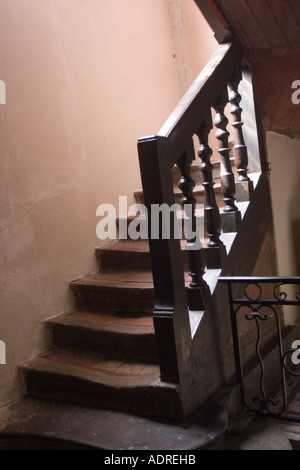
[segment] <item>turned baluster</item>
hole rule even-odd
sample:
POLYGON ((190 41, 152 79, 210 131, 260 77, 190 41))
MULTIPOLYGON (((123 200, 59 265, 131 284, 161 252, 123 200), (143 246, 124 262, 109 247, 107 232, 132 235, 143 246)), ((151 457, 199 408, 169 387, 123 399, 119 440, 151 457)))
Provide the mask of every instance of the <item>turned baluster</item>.
POLYGON ((189 306, 193 309, 203 309, 209 292, 209 288, 203 278, 205 271, 205 262, 204 251, 200 239, 200 235, 197 230, 198 230, 195 211, 197 202, 193 192, 195 183, 190 174, 191 166, 194 155, 193 140, 191 144, 177 163, 177 165, 181 173, 181 177, 178 184, 179 188, 183 194, 181 205, 185 214, 185 224, 184 222, 186 241, 186 252, 190 271, 189 274, 192 279, 190 286, 191 289, 197 289, 200 295, 189 294, 189 306))
POLYGON ((193 192, 195 185, 195 181, 190 177, 191 161, 187 157, 185 152, 177 163, 177 165, 181 173, 181 177, 178 183, 178 188, 182 191, 183 195, 181 201, 181 205, 185 213, 185 218, 187 221, 186 226, 190 228, 189 233, 185 233, 188 242, 195 242, 196 218, 195 214, 196 200, 193 192))
POLYGON ((239 84, 242 78, 242 74, 240 69, 238 69, 230 80, 228 84, 230 92, 229 95, 229 100, 231 104, 231 113, 233 117, 233 121, 232 125, 234 129, 234 154, 236 169, 237 167, 238 179, 236 189, 237 200, 248 200, 251 194, 253 188, 253 184, 247 174, 248 172, 248 154, 247 147, 244 140, 242 114, 243 109, 240 106, 241 96, 238 90, 239 84))
POLYGON ((230 150, 228 146, 229 134, 228 129, 227 131, 228 120, 224 112, 226 106, 228 101, 228 95, 227 88, 224 88, 222 92, 213 106, 216 112, 214 123, 217 129, 216 136, 219 146, 219 151, 221 162, 221 173, 220 171, 221 188, 225 205, 221 216, 222 222, 222 227, 224 232, 236 232, 241 219, 241 215, 235 203, 235 181, 230 159, 230 150))
POLYGON ((206 255, 207 266, 210 268, 220 268, 222 265, 222 259, 225 253, 225 248, 223 243, 220 239, 221 231, 221 220, 219 208, 217 205, 214 189, 213 170, 213 166, 211 163, 212 150, 208 144, 208 138, 210 131, 213 127, 212 123, 211 112, 207 116, 196 133, 199 139, 200 145, 198 155, 202 161, 201 168, 203 176, 203 184, 205 191, 204 213, 205 221, 205 225, 209 241, 207 246, 206 255))

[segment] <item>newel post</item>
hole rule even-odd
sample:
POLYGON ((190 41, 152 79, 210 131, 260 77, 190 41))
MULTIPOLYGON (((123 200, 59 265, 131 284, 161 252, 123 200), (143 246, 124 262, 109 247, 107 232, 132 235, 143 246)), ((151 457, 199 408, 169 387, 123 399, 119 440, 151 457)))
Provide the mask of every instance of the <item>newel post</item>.
MULTIPOLYGON (((155 299, 153 315, 155 334, 162 382, 180 383, 180 361, 185 360, 185 354, 184 350, 189 348, 190 334, 187 297, 185 287, 183 263, 181 253, 180 240, 172 236, 163 239, 161 228, 158 238, 152 234, 152 206, 166 204, 171 207, 174 203, 173 183, 171 173, 171 167, 168 162, 167 146, 164 138, 153 136, 139 139, 138 144, 139 159, 145 205, 148 212, 148 221, 149 243, 152 265, 155 299)), ((167 222, 163 219, 162 224, 167 222)))

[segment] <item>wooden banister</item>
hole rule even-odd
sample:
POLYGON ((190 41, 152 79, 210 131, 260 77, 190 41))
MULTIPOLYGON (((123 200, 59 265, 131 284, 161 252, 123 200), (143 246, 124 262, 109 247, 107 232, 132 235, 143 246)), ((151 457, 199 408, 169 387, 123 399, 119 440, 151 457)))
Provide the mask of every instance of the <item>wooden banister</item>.
POLYGON ((215 123, 218 130, 219 150, 222 162, 222 189, 226 206, 225 213, 232 218, 231 224, 236 232, 239 211, 235 205, 234 193, 235 189, 233 173, 231 171, 228 144, 227 119, 225 115, 225 107, 228 100, 227 88, 228 84, 240 69, 242 53, 238 45, 232 42, 220 45, 218 50, 184 96, 168 119, 156 135, 139 139, 138 144, 139 158, 145 205, 148 211, 149 239, 155 295, 154 324, 162 381, 180 384, 188 372, 192 340, 189 316, 190 311, 203 311, 210 297, 210 291, 203 277, 206 265, 210 268, 221 268, 226 252, 225 247, 220 238, 222 227, 222 220, 214 193, 214 182, 210 160, 211 150, 208 144, 208 136, 213 126, 211 116, 211 108, 215 108, 219 114, 215 123), (191 278, 190 284, 186 283, 182 251, 182 244, 173 230, 168 238, 163 237, 163 227, 168 221, 162 216, 158 239, 152 236, 152 208, 156 205, 171 208, 175 201, 172 174, 173 165, 177 165, 180 170, 181 176, 179 187, 183 194, 182 207, 185 217, 190 218, 193 233, 196 225, 195 208, 196 201, 193 194, 194 184, 190 174, 190 168, 195 155, 193 138, 196 134, 200 139, 200 149, 198 154, 202 161, 202 170, 204 179, 205 197, 204 217, 209 241, 206 248, 196 245, 196 236, 186 236, 186 252, 191 278), (192 208, 188 212, 188 204, 192 208))
POLYGON ((217 99, 221 92, 223 87, 229 80, 235 71, 241 59, 242 55, 240 48, 234 43, 227 43, 221 45, 198 77, 194 82, 156 135, 168 139, 170 164, 174 165, 178 160, 185 150, 189 138, 195 134, 201 123, 205 118, 207 110, 217 99))

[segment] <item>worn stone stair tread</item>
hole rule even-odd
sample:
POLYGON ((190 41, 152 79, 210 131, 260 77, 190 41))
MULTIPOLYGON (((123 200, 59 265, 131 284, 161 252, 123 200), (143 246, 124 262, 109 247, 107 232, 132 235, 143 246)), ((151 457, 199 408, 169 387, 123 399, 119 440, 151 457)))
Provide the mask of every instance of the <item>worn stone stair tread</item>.
POLYGON ((153 317, 149 315, 126 315, 115 312, 108 312, 77 310, 73 310, 46 321, 47 326, 51 329, 52 340, 56 349, 81 352, 93 352, 101 355, 101 357, 111 360, 115 360, 131 362, 140 362, 150 364, 157 364, 158 361, 157 356, 156 343, 153 324, 153 317))
MULTIPOLYGON (((226 413, 219 409, 204 411, 202 420, 184 426, 171 424, 120 412, 61 403, 50 402, 32 397, 25 397, 11 405, 8 409, 0 411, 0 450, 32 449, 37 450, 69 450, 92 449, 112 451, 122 450, 126 451, 141 450, 171 451, 178 450, 188 451, 203 448, 209 448, 218 443, 226 429, 227 419, 226 413)), ((144 458, 141 453, 140 458, 144 458)))
MULTIPOLYGON (((198 193, 204 194, 205 192, 204 186, 201 184, 196 184, 194 188, 193 192, 197 194, 198 193)), ((214 189, 216 193, 220 193, 221 191, 221 184, 218 182, 217 181, 214 185, 214 189)), ((182 194, 182 192, 178 187, 174 187, 174 194, 182 194)))
MULTIPOLYGON (((137 214, 138 215, 122 216, 118 216, 116 220, 117 226, 120 231, 120 224, 122 223, 128 227, 133 220, 139 218, 141 224, 146 223, 146 216, 137 214)), ((186 216, 185 211, 181 208, 177 208, 175 212, 176 212, 176 217, 180 228, 180 224, 183 231, 184 224, 184 220, 186 216)), ((195 211, 195 215, 197 219, 202 219, 204 224, 204 204, 198 204, 195 211)), ((121 239, 121 244, 128 241, 137 243, 136 247, 133 248, 133 253, 137 247, 138 249, 138 244, 140 241, 147 242, 147 239, 141 240, 131 240, 128 235, 126 239, 121 239)), ((180 201, 178 199, 180 193, 175 192, 176 197, 177 201, 178 207, 181 207, 180 201)), ((137 198, 139 194, 142 199, 143 197, 142 189, 135 192, 137 198)), ((223 200, 219 200, 219 206, 221 210, 223 204, 223 200)), ((181 246, 184 248, 184 245, 181 246)))
MULTIPOLYGON (((23 371, 39 373, 40 374, 52 374, 58 376, 70 377, 96 384, 105 385, 114 388, 132 388, 147 387, 151 386, 156 387, 160 387, 164 385, 159 380, 159 367, 155 365, 132 363, 126 363, 114 360, 112 361, 102 360, 95 355, 53 350, 53 351, 42 354, 35 358, 24 363, 20 366, 23 371)), ((168 384, 168 387, 174 387, 168 384)))
POLYGON ((104 360, 94 354, 85 354, 74 352, 52 350, 24 363, 19 367, 25 376, 28 395, 54 401, 133 413, 138 415, 169 419, 174 422, 182 420, 183 412, 179 394, 178 386, 160 381, 160 373, 158 365, 142 363, 131 363, 114 360, 104 360))
POLYGON ((150 271, 137 272, 133 271, 121 271, 123 272, 115 271, 117 272, 103 273, 98 273, 81 278, 77 280, 72 281, 70 285, 87 285, 96 286, 124 288, 143 289, 153 289, 153 285, 152 272, 150 271))
MULTIPOLYGON (((202 184, 197 184, 193 191, 193 195, 196 199, 198 203, 203 204, 205 197, 205 190, 202 184)), ((216 182, 214 185, 214 191, 217 203, 222 203, 223 197, 220 183, 216 182)), ((183 196, 181 191, 176 184, 173 190, 174 195, 174 199, 177 204, 180 204, 183 196)), ((134 191, 134 195, 136 203, 144 204, 144 199, 143 190, 139 189, 134 191)))
POLYGON ((138 271, 151 271, 151 261, 148 240, 144 240, 140 239, 136 240, 126 239, 128 240, 114 241, 97 248, 95 250, 98 259, 100 270, 103 272, 131 270, 138 271))
MULTIPOLYGON (((102 272, 91 275, 75 280, 70 283, 71 287, 82 286, 100 287, 109 288, 140 290, 151 292, 154 290, 152 272, 148 271, 143 271, 139 272, 133 271, 114 271, 112 272, 102 272)), ((191 280, 188 272, 184 273, 186 284, 187 286, 191 280)))
MULTIPOLYGON (((193 193, 195 195, 200 194, 204 194, 205 190, 203 185, 201 184, 196 184, 194 188, 193 193)), ((216 193, 221 193, 221 184, 218 182, 217 181, 214 185, 214 189, 216 193)), ((140 189, 134 191, 134 196, 140 198, 143 196, 143 192, 142 189, 140 189)), ((174 189, 174 194, 177 195, 182 195, 182 192, 175 184, 174 189)))
MULTIPOLYGON (((149 291, 153 291, 153 283, 152 272, 148 271, 137 272, 135 271, 115 271, 113 272, 102 272, 72 281, 70 284, 72 288, 72 286, 87 286, 100 287, 124 289, 133 289, 149 291)), ((189 281, 190 283, 190 278, 188 272, 184 273, 187 284, 189 281)))
MULTIPOLYGON (((117 219, 117 223, 119 223, 121 219, 122 220, 126 219, 129 221, 135 220, 138 216, 142 221, 146 220, 145 214, 139 215, 138 211, 136 215, 127 215, 126 217, 122 217, 118 216, 117 219)), ((182 219, 186 216, 184 210, 181 205, 180 205, 173 210, 175 211, 178 220, 182 219)), ((203 211, 204 207, 200 205, 198 205, 195 211, 195 215, 199 217, 203 215, 203 211)), ((134 192, 138 193, 142 192, 142 190, 137 190, 134 192)), ((180 192, 180 190, 178 190, 178 195, 180 192)))
MULTIPOLYGON (((190 170, 190 174, 192 178, 196 184, 201 184, 203 181, 203 175, 201 170, 202 162, 198 161, 194 161, 191 166, 190 170)), ((221 160, 211 160, 211 164, 213 167, 213 175, 215 180, 220 180, 221 160)), ((181 175, 181 173, 178 167, 175 164, 172 168, 172 173, 173 183, 177 186, 181 175)), ((231 157, 230 160, 233 171, 235 172, 235 166, 234 157, 231 157)))
POLYGON ((46 324, 49 326, 61 326, 76 327, 95 330, 96 331, 118 331, 125 334, 130 332, 130 334, 153 334, 154 331, 153 326, 153 317, 149 315, 139 316, 125 316, 120 313, 112 312, 91 311, 77 310, 76 309, 46 320, 46 324))
POLYGON ((257 417, 250 422, 250 423, 240 435, 231 436, 233 435, 227 435, 224 440, 224 446, 225 450, 293 450, 290 442, 288 438, 276 423, 266 418, 257 417))
POLYGON ((100 273, 88 276, 70 283, 70 287, 73 292, 76 304, 76 308, 87 310, 96 310, 119 312, 137 312, 143 314, 148 313, 152 313, 154 302, 154 289, 151 271, 119 271, 121 270, 107 273, 100 273))
MULTIPOLYGON (((102 253, 107 254, 114 252, 119 253, 119 252, 128 254, 129 256, 133 253, 150 253, 149 245, 149 241, 141 239, 135 240, 128 239, 126 240, 122 240, 112 241, 102 246, 95 248, 95 251, 102 254, 102 253)), ((186 239, 180 240, 181 250, 185 250, 186 239)), ((134 218, 132 216, 132 221, 134 218)))
MULTIPOLYGON (((149 243, 148 239, 146 240, 142 239, 134 240, 129 239, 123 240, 112 241, 102 246, 94 248, 96 252, 99 256, 103 255, 108 255, 112 253, 121 254, 126 254, 129 258, 133 254, 150 254, 149 243)), ((180 240, 181 249, 185 252, 185 246, 186 242, 185 238, 180 240)), ((208 239, 203 238, 201 241, 203 242, 208 241, 208 239)))
MULTIPOLYGON (((100 247, 96 247, 96 251, 100 253, 113 252, 125 252, 129 255, 134 252, 149 253, 149 244, 148 240, 141 240, 143 239, 134 240, 126 239, 128 240, 113 241, 100 247)), ((135 218, 133 216, 132 220, 135 218)))

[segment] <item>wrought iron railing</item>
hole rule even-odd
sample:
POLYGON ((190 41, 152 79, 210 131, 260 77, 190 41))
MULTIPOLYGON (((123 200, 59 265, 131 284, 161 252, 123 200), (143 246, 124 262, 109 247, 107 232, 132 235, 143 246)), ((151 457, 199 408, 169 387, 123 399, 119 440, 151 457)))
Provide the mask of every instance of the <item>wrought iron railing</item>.
MULTIPOLYGON (((298 328, 289 328, 288 344, 284 347, 283 332, 287 330, 285 318, 288 312, 281 310, 289 306, 300 307, 300 277, 220 277, 218 282, 227 284, 232 329, 233 347, 237 380, 241 387, 242 401, 247 410, 258 413, 264 412, 273 417, 279 417, 285 413, 288 405, 287 377, 300 377, 300 347, 300 338, 298 328), (256 361, 258 368, 258 375, 252 377, 251 381, 247 383, 246 374, 247 365, 242 350, 241 325, 249 322, 255 324, 256 339, 252 341, 253 353, 247 361, 252 361, 252 371, 256 361), (274 343, 273 351, 277 348, 277 353, 270 362, 263 353, 265 348, 264 335, 274 343), (255 388, 259 395, 254 393, 255 388), (257 384, 253 383, 255 377, 257 384)), ((297 317, 300 319, 300 309, 297 317)), ((249 345, 249 334, 247 340, 249 345)))

